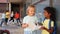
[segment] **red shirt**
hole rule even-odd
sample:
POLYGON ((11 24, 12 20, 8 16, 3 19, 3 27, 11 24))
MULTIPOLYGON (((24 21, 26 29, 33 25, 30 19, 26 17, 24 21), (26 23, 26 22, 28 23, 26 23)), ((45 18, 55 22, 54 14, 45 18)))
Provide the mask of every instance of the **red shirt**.
POLYGON ((16 19, 19 18, 20 18, 20 17, 19 13, 15 13, 15 17, 16 19))

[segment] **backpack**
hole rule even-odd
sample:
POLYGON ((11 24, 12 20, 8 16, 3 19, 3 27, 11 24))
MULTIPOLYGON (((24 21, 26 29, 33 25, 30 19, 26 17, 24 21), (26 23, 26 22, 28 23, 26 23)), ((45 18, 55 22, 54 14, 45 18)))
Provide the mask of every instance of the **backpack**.
MULTIPOLYGON (((53 30, 52 34, 57 34, 57 25, 55 21, 53 29, 54 31, 53 30)), ((53 20, 50 20, 48 26, 49 24, 49 29, 51 29, 51 21, 53 20)), ((45 20, 45 19, 44 18, 44 20, 45 20)), ((43 22, 44 22, 44 21, 43 20, 43 22)))

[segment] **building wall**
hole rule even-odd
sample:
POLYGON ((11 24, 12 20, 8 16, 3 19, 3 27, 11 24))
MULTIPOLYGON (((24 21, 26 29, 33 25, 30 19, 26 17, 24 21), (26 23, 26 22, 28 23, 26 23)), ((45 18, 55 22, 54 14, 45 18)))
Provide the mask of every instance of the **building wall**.
POLYGON ((0 3, 8 3, 8 0, 0 0, 0 3))
POLYGON ((57 10, 56 12, 57 14, 56 16, 57 20, 57 25, 58 29, 57 34, 60 34, 60 0, 54 0, 53 4, 53 8, 54 6, 57 10))
POLYGON ((8 2, 9 4, 8 0, 0 0, 0 13, 4 12, 4 11, 8 10, 8 2))
POLYGON ((8 10, 8 4, 4 3, 1 3, 0 6, 0 11, 1 13, 7 10, 8 10))
POLYGON ((43 9, 46 7, 49 6, 49 0, 47 0, 40 3, 38 3, 35 5, 36 6, 36 13, 39 19, 41 17, 42 19, 40 19, 40 21, 43 21, 44 18, 43 13, 44 10, 43 9), (41 16, 40 14, 42 14, 41 16), (39 16, 40 15, 40 16, 39 16))
POLYGON ((21 0, 9 0, 9 2, 14 2, 12 3, 16 2, 19 3, 23 1, 21 0))

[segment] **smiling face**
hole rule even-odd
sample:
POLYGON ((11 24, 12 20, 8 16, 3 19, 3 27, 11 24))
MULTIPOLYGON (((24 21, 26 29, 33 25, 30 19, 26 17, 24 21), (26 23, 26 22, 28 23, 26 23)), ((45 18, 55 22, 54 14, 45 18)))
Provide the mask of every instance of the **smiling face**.
POLYGON ((27 10, 28 14, 28 15, 32 16, 35 15, 35 8, 31 7, 28 7, 28 12, 27 10))
POLYGON ((44 9, 44 14, 45 18, 50 18, 51 14, 49 13, 45 10, 44 9))

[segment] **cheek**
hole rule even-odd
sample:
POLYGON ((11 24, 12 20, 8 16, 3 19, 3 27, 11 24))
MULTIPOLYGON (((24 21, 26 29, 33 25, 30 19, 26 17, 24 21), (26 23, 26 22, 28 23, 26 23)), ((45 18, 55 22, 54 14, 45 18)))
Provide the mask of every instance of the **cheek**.
POLYGON ((31 14, 31 11, 27 12, 30 14, 31 14))
POLYGON ((34 14, 36 12, 31 12, 34 14))
POLYGON ((48 13, 44 13, 44 16, 47 17, 48 15, 48 13))

